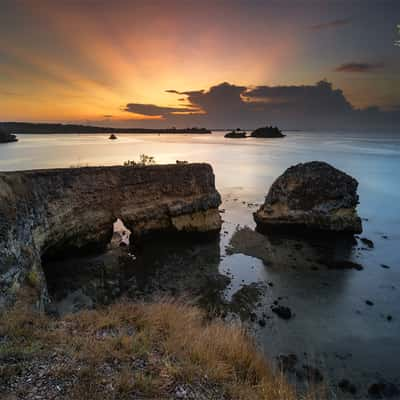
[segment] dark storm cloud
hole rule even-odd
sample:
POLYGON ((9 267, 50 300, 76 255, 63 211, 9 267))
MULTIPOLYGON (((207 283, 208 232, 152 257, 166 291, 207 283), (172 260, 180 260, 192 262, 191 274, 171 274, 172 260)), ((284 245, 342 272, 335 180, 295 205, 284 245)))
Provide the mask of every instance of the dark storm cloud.
POLYGON ((355 72, 359 73, 370 72, 384 67, 384 63, 378 63, 374 64, 366 63, 350 62, 352 63, 346 63, 341 65, 334 70, 337 72, 355 72))
POLYGON ((186 95, 186 99, 191 106, 183 108, 176 107, 160 107, 153 105, 131 103, 127 105, 126 110, 132 112, 153 116, 158 115, 164 115, 166 123, 176 126, 205 126, 211 128, 235 128, 239 127, 250 129, 267 124, 277 125, 285 129, 312 129, 325 130, 336 129, 395 128, 400 126, 400 115, 398 111, 386 112, 374 107, 361 110, 354 108, 340 89, 333 88, 331 83, 323 80, 313 85, 269 86, 265 85, 253 87, 239 86, 225 82, 211 87, 209 90, 181 91, 172 91, 178 95, 186 95), (187 113, 183 115, 173 114, 177 112, 187 113))
POLYGON ((344 18, 342 19, 338 19, 334 20, 324 23, 317 24, 312 26, 311 27, 312 30, 319 30, 335 28, 351 24, 352 20, 351 18, 344 18))
POLYGON ((206 112, 211 114, 215 109, 220 113, 242 111, 245 104, 241 96, 247 89, 245 86, 240 86, 232 85, 226 82, 211 87, 208 91, 201 90, 199 91, 188 91, 180 93, 182 94, 186 94, 190 103, 200 108, 206 112))
POLYGON ((337 89, 333 89, 331 84, 325 81, 321 81, 314 85, 292 86, 277 86, 273 87, 267 86, 260 86, 247 92, 246 95, 250 100, 256 99, 265 103, 266 109, 277 108, 278 105, 280 110, 289 110, 305 112, 313 110, 319 113, 328 113, 347 112, 351 110, 352 106, 346 99, 341 90, 337 89))
POLYGON ((194 108, 182 107, 163 107, 151 104, 132 103, 128 103, 125 107, 125 111, 133 113, 145 115, 150 116, 163 116, 178 112, 193 112, 198 111, 194 108))

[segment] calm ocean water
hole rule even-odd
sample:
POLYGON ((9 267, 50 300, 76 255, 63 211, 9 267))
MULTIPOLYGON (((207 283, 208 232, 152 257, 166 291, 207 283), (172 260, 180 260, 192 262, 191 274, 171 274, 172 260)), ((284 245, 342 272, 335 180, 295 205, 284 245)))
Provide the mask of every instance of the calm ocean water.
POLYGON ((93 165, 120 165, 127 160, 137 160, 142 153, 154 156, 157 163, 173 163, 177 160, 211 163, 214 169, 217 187, 223 197, 224 223, 220 240, 217 268, 221 274, 228 275, 233 279, 222 295, 228 302, 241 287, 254 283, 272 281, 275 285, 259 302, 256 311, 257 315, 269 310, 270 301, 281 296, 296 315, 289 322, 275 318, 263 328, 255 326, 254 333, 267 354, 274 357, 282 353, 296 353, 301 361, 312 359, 333 381, 347 376, 362 385, 382 377, 400 384, 400 135, 368 134, 345 132, 318 133, 314 132, 288 132, 285 139, 223 139, 223 133, 216 132, 211 135, 118 135, 118 140, 110 141, 107 135, 19 135, 20 142, 0 146, 0 171, 93 165), (261 203, 272 182, 288 167, 294 164, 313 160, 325 161, 355 177, 359 182, 360 204, 358 208, 365 229, 362 236, 373 240, 375 248, 352 252, 350 256, 365 267, 363 271, 316 271, 270 268, 257 258, 240 254, 227 254, 226 249, 232 235, 240 227, 246 226, 254 228, 252 203, 261 203), (365 305, 367 299, 373 301, 373 306, 365 305), (390 269, 382 268, 381 264, 389 265, 390 269), (386 320, 388 315, 394 318, 390 321, 386 320))

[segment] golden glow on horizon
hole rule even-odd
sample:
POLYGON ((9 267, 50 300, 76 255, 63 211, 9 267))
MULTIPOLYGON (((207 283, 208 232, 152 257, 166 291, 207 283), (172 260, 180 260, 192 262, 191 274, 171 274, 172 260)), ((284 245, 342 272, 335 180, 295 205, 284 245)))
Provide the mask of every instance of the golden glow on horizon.
POLYGON ((393 80, 364 79, 354 80, 352 76, 339 75, 333 71, 332 61, 313 56, 308 45, 317 36, 326 34, 305 29, 301 21, 296 25, 288 18, 275 18, 270 6, 265 6, 262 17, 257 19, 251 12, 252 6, 239 7, 216 1, 204 6, 195 1, 171 2, 161 7, 152 2, 127 2, 115 3, 83 1, 26 0, 15 6, 15 20, 10 25, 13 29, 0 36, 0 118, 10 120, 98 122, 160 120, 161 116, 147 116, 123 111, 127 103, 152 104, 165 107, 189 107, 188 100, 180 101, 183 96, 164 92, 168 89, 182 91, 208 89, 223 82, 246 86, 265 85, 292 85, 313 84, 325 77, 337 87, 343 89, 350 102, 357 107, 375 104, 382 106, 399 103, 393 80))
POLYGON ((295 45, 294 40, 288 37, 263 49, 252 43, 236 41, 240 58, 232 57, 231 40, 221 26, 210 27, 195 38, 195 43, 186 45, 178 19, 176 23, 170 19, 171 15, 154 15, 152 25, 140 24, 140 28, 125 24, 123 16, 112 24, 106 26, 102 19, 89 19, 71 7, 60 7, 57 2, 45 2, 45 6, 40 7, 34 2, 31 11, 48 27, 49 33, 64 46, 54 53, 54 49, 38 46, 32 47, 32 42, 22 41, 11 43, 5 38, 0 38, 0 50, 17 61, 17 67, 10 68, 6 65, 0 65, 0 72, 9 78, 1 89, 12 94, 0 100, 3 113, 10 120, 100 120, 105 115, 112 115, 115 120, 161 119, 157 116, 144 116, 123 111, 124 106, 131 102, 171 107, 183 107, 187 102, 178 101, 179 96, 165 92, 166 89, 189 90, 206 89, 223 81, 246 85, 263 82, 282 59, 286 59, 295 45), (259 61, 254 63, 255 53, 259 61))

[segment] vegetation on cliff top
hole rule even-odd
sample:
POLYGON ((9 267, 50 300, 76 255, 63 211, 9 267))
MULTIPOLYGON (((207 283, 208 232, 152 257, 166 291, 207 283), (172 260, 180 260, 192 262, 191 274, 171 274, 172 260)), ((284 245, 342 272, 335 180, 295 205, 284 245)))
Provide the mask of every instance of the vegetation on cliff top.
POLYGON ((292 387, 287 384, 281 373, 274 373, 243 328, 225 323, 220 320, 208 321, 200 309, 177 301, 165 300, 157 303, 135 304, 122 302, 100 310, 83 311, 60 320, 52 319, 34 311, 24 303, 19 303, 0 320, 0 353, 1 365, 0 393, 13 392, 22 398, 33 392, 43 398, 80 399, 137 399, 141 398, 234 399, 272 399, 276 400, 317 399, 319 395, 314 390, 312 395, 297 395, 292 387))
POLYGON ((139 158, 139 161, 137 162, 133 160, 128 160, 123 163, 124 166, 128 166, 132 167, 139 166, 145 166, 157 164, 156 163, 154 156, 150 156, 145 154, 141 154, 139 158))

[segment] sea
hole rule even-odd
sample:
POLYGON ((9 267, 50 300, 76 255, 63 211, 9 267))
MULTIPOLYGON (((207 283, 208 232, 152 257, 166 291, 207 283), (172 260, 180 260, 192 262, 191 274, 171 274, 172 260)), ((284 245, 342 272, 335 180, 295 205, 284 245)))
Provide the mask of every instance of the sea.
MULTIPOLYGON (((107 134, 90 134, 18 135, 20 142, 0 145, 0 171, 26 170, 48 168, 120 165, 129 160, 139 160, 141 154, 153 156, 157 165, 179 161, 211 163, 216 179, 216 186, 222 197, 221 213, 223 224, 220 236, 211 243, 174 242, 166 238, 165 242, 152 244, 141 254, 129 254, 131 261, 113 269, 123 247, 117 246, 107 254, 91 256, 87 259, 58 260, 45 267, 50 292, 59 313, 67 313, 80 308, 108 304, 123 295, 151 299, 155 293, 171 296, 190 296, 208 311, 215 310, 230 323, 242 323, 255 338, 261 349, 275 366, 287 356, 294 362, 291 381, 301 380, 301 373, 312 367, 318 369, 332 392, 338 389, 337 399, 352 395, 341 393, 337 385, 344 378, 356 385, 357 393, 354 398, 363 398, 370 384, 381 381, 400 384, 400 133, 338 131, 334 132, 285 132, 286 137, 281 139, 226 139, 223 132, 208 134, 117 134, 118 140, 109 140, 107 134), (291 165, 314 160, 325 161, 357 179, 359 198, 358 212, 363 222, 363 233, 353 242, 344 245, 332 239, 324 246, 316 248, 301 237, 285 238, 261 238, 254 230, 253 212, 261 205, 273 181, 291 165), (312 254, 321 252, 362 264, 363 270, 318 268, 312 267, 312 254), (267 243, 273 246, 281 261, 270 264, 263 256, 262 247, 267 243), (290 308, 292 317, 286 321, 271 311, 276 303, 290 308), (236 236, 236 243, 250 239, 255 241, 247 246, 235 246, 233 242, 236 236), (362 238, 372 240, 373 247, 366 245, 362 238)), ((125 228, 117 220, 115 238, 126 235, 125 228)))

